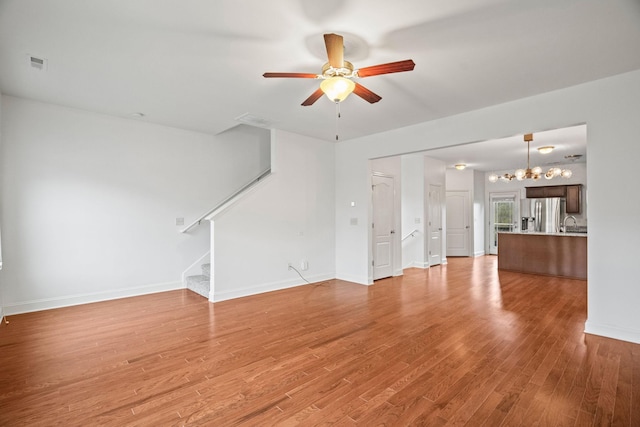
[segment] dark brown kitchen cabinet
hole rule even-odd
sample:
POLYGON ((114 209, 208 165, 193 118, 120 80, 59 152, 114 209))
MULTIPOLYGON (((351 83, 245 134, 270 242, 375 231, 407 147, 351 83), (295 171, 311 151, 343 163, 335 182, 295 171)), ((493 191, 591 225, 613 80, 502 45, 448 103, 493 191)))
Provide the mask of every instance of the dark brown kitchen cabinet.
POLYGON ((566 187, 568 186, 562 185, 556 186, 546 186, 530 187, 526 187, 526 198, 539 198, 562 197, 566 197, 566 187))
POLYGON ((581 211, 581 207, 582 203, 581 198, 581 184, 575 185, 566 185, 566 214, 572 214, 577 213, 578 215, 581 211))
POLYGON ((559 197, 566 198, 566 214, 577 214, 581 213, 582 199, 582 189, 581 191, 582 184, 576 184, 574 185, 562 185, 548 186, 526 187, 526 198, 544 198, 559 197))
POLYGON ((544 191, 545 187, 526 187, 526 197, 529 198, 542 198, 546 197, 544 191))
POLYGON ((561 185, 559 186, 548 186, 544 187, 545 189, 545 197, 566 197, 566 186, 561 185))

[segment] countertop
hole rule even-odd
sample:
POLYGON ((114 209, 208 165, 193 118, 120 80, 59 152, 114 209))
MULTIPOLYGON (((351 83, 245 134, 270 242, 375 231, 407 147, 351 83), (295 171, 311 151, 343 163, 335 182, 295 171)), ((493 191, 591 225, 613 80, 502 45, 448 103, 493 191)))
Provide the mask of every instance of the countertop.
POLYGON ((587 237, 587 233, 583 233, 561 232, 554 232, 546 233, 542 232, 526 231, 525 232, 519 231, 514 231, 512 232, 500 232, 498 233, 509 234, 534 235, 558 236, 575 237, 587 237))

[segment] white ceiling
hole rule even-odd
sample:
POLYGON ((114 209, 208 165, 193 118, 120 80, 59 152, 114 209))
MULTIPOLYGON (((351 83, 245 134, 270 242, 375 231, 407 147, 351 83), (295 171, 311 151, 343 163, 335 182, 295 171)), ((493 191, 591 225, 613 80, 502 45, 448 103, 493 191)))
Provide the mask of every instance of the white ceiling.
MULTIPOLYGON (((414 71, 366 78, 358 81, 383 98, 372 105, 353 95, 341 104, 342 117, 337 126, 342 141, 505 102, 633 70, 640 69, 640 0, 405 0, 215 0, 0 0, 0 89, 2 93, 97 112, 215 134, 237 125, 236 118, 247 113, 271 123, 273 127, 329 141, 336 139, 335 105, 324 97, 308 108, 300 105, 320 84, 314 79, 263 79, 263 71, 318 72, 326 61, 322 35, 331 31, 345 37, 345 57, 357 68, 411 58, 417 64, 414 71), (30 67, 29 54, 48 60, 44 72, 30 67), (131 115, 137 112, 145 113, 142 119, 131 115)), ((459 161, 484 163, 467 152, 458 152, 459 161)))

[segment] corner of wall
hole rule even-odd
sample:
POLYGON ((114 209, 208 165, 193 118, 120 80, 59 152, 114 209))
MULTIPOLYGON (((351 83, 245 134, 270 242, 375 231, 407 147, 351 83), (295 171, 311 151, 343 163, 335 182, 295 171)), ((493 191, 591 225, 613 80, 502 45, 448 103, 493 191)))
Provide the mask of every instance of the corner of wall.
MULTIPOLYGON (((2 262, 2 233, 1 235, 2 222, 3 190, 3 181, 2 174, 0 174, 0 324, 4 318, 3 287, 1 278, 2 262)), ((0 162, 2 161, 2 121, 2 92, 0 92, 0 162)), ((0 163, 0 169, 1 171, 3 168, 0 163)))
POLYGON ((617 327, 611 325, 597 324, 588 320, 585 323, 585 328, 584 332, 589 334, 607 337, 629 342, 640 344, 640 331, 617 327))

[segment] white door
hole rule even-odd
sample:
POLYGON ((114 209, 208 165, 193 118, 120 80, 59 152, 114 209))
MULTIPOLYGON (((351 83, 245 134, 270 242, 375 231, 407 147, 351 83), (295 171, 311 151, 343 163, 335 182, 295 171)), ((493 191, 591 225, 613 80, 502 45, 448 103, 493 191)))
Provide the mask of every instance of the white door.
POLYGON ((394 244, 394 238, 395 234, 394 227, 394 178, 391 176, 386 176, 375 173, 372 177, 373 211, 373 221, 372 225, 373 245, 373 279, 376 280, 382 278, 393 276, 394 244))
POLYGON ((490 254, 498 254, 498 232, 508 232, 517 230, 519 208, 516 204, 517 197, 517 193, 490 193, 490 214, 489 229, 491 234, 490 238, 489 251, 490 254))
POLYGON ((446 256, 470 256, 470 216, 469 212, 470 196, 468 191, 446 191, 446 245, 447 247, 446 256))
POLYGON ((441 186, 429 184, 428 200, 429 206, 428 210, 429 214, 428 225, 429 230, 428 249, 429 266, 440 265, 442 261, 442 215, 441 190, 441 186))

